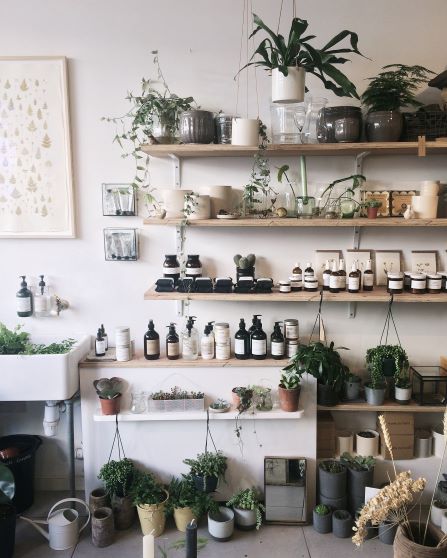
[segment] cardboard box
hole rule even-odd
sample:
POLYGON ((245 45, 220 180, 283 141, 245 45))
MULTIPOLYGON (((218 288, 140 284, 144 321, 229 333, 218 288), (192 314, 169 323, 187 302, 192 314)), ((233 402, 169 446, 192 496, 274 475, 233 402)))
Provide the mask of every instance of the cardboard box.
MULTIPOLYGON (((383 414, 385 418, 390 435, 403 435, 414 436, 414 417, 413 413, 393 412, 385 412, 381 414, 383 414)), ((377 429, 382 435, 380 424, 377 419, 377 429)))
MULTIPOLYGON (((405 434, 390 434, 393 451, 393 455, 395 460, 404 459, 412 459, 414 456, 414 434, 409 435, 405 434)), ((385 444, 384 439, 382 433, 380 435, 381 450, 381 454, 383 458, 387 460, 391 459, 391 456, 385 444)))
POLYGON ((318 414, 317 427, 317 458, 331 458, 335 456, 336 445, 335 426, 335 422, 330 412, 323 412, 318 414))

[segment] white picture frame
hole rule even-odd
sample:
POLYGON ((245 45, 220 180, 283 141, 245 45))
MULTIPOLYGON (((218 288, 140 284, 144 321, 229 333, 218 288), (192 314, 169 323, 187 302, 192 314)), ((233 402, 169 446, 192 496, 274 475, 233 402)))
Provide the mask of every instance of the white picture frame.
POLYGON ((396 251, 390 250, 385 250, 381 251, 375 251, 376 286, 382 286, 387 285, 387 272, 401 272, 401 252, 397 250, 396 251))
POLYGON ((371 254, 371 250, 366 250, 361 249, 357 250, 353 249, 348 249, 346 252, 346 271, 349 276, 352 266, 352 264, 357 260, 358 264, 357 270, 358 268, 362 273, 365 271, 367 262, 372 259, 371 254))
POLYGON ((315 258, 314 267, 315 275, 319 283, 322 284, 323 280, 323 273, 325 269, 326 261, 329 260, 331 268, 332 269, 333 262, 335 261, 338 269, 339 263, 342 256, 342 251, 338 250, 315 250, 315 258))
POLYGON ((411 271, 415 273, 424 273, 424 274, 437 272, 437 251, 435 250, 433 251, 412 251, 411 256, 411 271))
POLYGON ((67 61, 65 57, 0 57, 0 189, 0 238, 75 238, 75 220, 67 76, 67 61))

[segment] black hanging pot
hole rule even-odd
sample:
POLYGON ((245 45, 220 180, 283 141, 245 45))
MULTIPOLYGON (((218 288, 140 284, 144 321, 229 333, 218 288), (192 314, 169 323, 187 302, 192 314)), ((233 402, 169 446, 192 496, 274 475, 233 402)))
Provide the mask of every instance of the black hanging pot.
POLYGON ((193 478, 196 489, 200 492, 210 493, 216 491, 218 482, 218 478, 213 476, 208 476, 204 477, 199 475, 194 475, 193 478))
POLYGON ((317 404, 324 406, 329 406, 328 407, 337 405, 339 401, 339 397, 337 392, 330 386, 323 384, 317 383, 317 404))
POLYGON ((11 503, 0 503, 0 556, 3 558, 12 558, 14 553, 16 521, 16 509, 11 503))
POLYGON ((387 377, 394 377, 396 372, 396 367, 395 360, 392 358, 387 358, 382 360, 382 371, 384 376, 387 377))

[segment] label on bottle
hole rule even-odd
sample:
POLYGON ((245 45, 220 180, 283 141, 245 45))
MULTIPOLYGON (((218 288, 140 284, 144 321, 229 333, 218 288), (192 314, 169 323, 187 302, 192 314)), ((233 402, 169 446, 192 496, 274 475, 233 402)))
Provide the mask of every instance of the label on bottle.
POLYGON ((374 274, 372 273, 364 273, 363 276, 363 286, 370 287, 372 287, 374 283, 374 274))
POLYGON ((103 340, 96 340, 95 343, 95 351, 96 355, 104 355, 105 353, 106 348, 105 341, 103 340))
POLYGON ((215 338, 216 343, 226 343, 229 339, 230 332, 229 328, 215 328, 214 332, 215 338))
POLYGON ((180 267, 164 267, 163 270, 164 275, 167 276, 176 275, 180 274, 180 267))
POLYGON ((155 339, 157 340, 146 340, 146 353, 149 355, 155 355, 160 353, 160 346, 159 339, 155 339))
POLYGON ((271 352, 272 356, 283 356, 285 351, 284 342, 285 341, 272 341, 271 346, 271 352))
POLYGON ((354 290, 358 291, 360 287, 360 281, 359 277, 349 277, 348 280, 348 289, 350 290, 354 290))
POLYGON ((257 356, 261 356, 266 355, 267 349, 267 344, 266 339, 262 340, 258 340, 252 339, 252 354, 257 356))
POLYGON ((230 343, 228 339, 228 343, 216 344, 216 359, 219 360, 228 360, 230 357, 230 343))
POLYGON ((287 357, 290 358, 292 357, 297 353, 298 349, 298 340, 292 340, 294 341, 289 340, 286 345, 286 347, 287 357))
POLYGON ((48 311, 48 298, 45 296, 35 296, 34 301, 34 309, 36 313, 47 313, 48 311))
POLYGON ((208 360, 213 359, 214 357, 214 342, 213 337, 209 336, 207 337, 202 337, 201 340, 201 355, 203 359, 208 360))
POLYGON ((297 280, 291 279, 290 281, 290 285, 292 290, 297 289, 302 289, 303 285, 303 283, 301 280, 297 280))
POLYGON ((16 301, 16 306, 17 312, 30 312, 31 310, 31 297, 27 296, 29 297, 17 297, 16 301))
POLYGON ((202 273, 202 267, 199 267, 195 268, 186 268, 185 272, 186 276, 194 276, 201 275, 202 273))
POLYGON ((119 361, 123 362, 131 360, 130 359, 131 352, 129 346, 125 347, 121 346, 117 346, 116 349, 116 360, 119 361))
POLYGON ((318 288, 318 282, 314 279, 313 275, 312 277, 306 278, 304 281, 304 288, 305 290, 316 289, 318 288))
MULTIPOLYGON (((403 279, 389 279, 388 281, 388 285, 389 289, 398 290, 403 289, 403 279)), ((419 287, 419 288, 425 289, 425 281, 421 281, 422 287, 419 287)), ((414 282, 412 279, 411 286, 413 288, 413 284, 414 282)), ((418 288, 418 287, 414 287, 414 288, 418 288)), ((416 283, 418 283, 417 280, 416 283)))
POLYGON ((328 287, 330 286, 330 279, 331 275, 328 273, 323 273, 323 286, 328 287))
POLYGON ((103 334, 103 338, 105 342, 106 347, 106 351, 107 351, 109 347, 108 336, 107 334, 103 334))
POLYGON ((431 289, 439 290, 441 289, 442 281, 441 279, 433 279, 429 278, 428 281, 428 288, 431 289))
MULTIPOLYGON (((411 288, 414 289, 424 290, 426 287, 426 281, 424 280, 418 280, 412 279, 411 282, 411 288)), ((396 286, 398 282, 399 281, 391 281, 390 279, 390 287, 394 289, 399 287, 396 286)), ((402 281, 399 282, 402 283, 402 281)))
POLYGON ((340 277, 338 276, 331 275, 330 277, 329 284, 330 289, 339 289, 340 287, 340 280, 339 282, 340 277))
POLYGON ((183 339, 183 345, 182 354, 183 358, 188 359, 196 359, 198 356, 198 349, 197 342, 196 338, 192 336, 190 337, 188 336, 183 339))
POLYGON ((179 350, 179 342, 174 342, 176 343, 167 343, 167 356, 171 357, 174 356, 179 356, 180 351, 179 350))
POLYGON ((288 339, 297 339, 299 336, 299 329, 298 324, 287 324, 286 322, 285 329, 285 337, 288 339))
POLYGON ((245 343, 244 339, 235 339, 235 354, 240 355, 245 355, 245 343))
POLYGON ((303 275, 301 272, 300 274, 296 273, 292 273, 291 277, 290 275, 290 280, 293 281, 297 281, 302 282, 303 276, 303 275))
POLYGON ((338 282, 340 290, 345 290, 346 288, 346 276, 344 275, 342 275, 338 277, 339 282, 338 282))
POLYGON ((304 276, 304 280, 308 279, 309 278, 314 278, 314 273, 313 269, 312 271, 306 271, 305 269, 304 276))

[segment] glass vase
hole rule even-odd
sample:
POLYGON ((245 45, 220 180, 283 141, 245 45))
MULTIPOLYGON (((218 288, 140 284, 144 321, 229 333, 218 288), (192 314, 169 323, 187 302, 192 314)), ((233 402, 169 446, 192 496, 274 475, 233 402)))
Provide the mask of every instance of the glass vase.
POLYGON ((307 219, 313 218, 315 214, 316 208, 316 201, 314 197, 308 196, 298 196, 296 199, 296 210, 298 218, 307 219))
POLYGON ((326 98, 318 97, 310 97, 306 102, 306 116, 301 138, 303 144, 314 144, 319 143, 318 138, 318 132, 320 124, 321 112, 328 102, 326 98))
POLYGON ((299 103, 283 104, 271 103, 271 117, 272 139, 274 144, 296 144, 301 143, 301 134, 305 119, 305 108, 304 103, 299 103))

